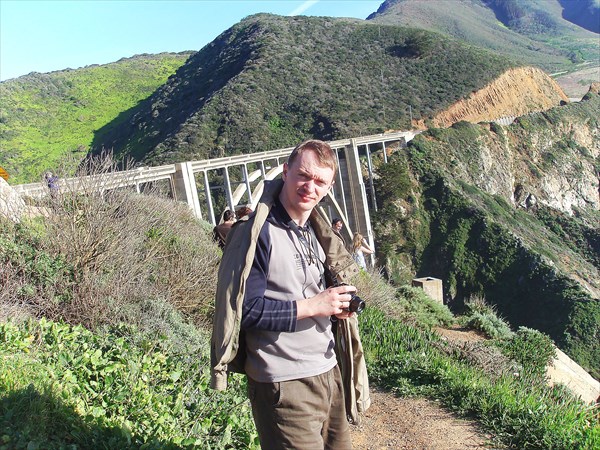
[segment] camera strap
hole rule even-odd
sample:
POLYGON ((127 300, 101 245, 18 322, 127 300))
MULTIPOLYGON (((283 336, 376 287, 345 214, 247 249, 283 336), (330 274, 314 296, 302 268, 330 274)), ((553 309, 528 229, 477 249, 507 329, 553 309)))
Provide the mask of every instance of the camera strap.
POLYGON ((302 230, 292 219, 287 224, 288 226, 296 235, 301 244, 305 249, 309 257, 308 264, 312 263, 312 258, 314 257, 321 279, 322 289, 325 289, 326 285, 325 274, 325 263, 319 258, 318 243, 316 235, 309 221, 302 230), (308 240, 303 231, 303 229, 308 234, 309 238, 308 240))

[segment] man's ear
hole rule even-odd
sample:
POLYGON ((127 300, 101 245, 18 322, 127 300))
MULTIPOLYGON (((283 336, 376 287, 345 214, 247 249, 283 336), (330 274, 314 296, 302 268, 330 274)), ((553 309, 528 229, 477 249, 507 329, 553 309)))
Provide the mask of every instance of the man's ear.
POLYGON ((288 167, 288 165, 286 161, 283 166, 283 170, 282 177, 283 181, 285 181, 287 177, 288 167))

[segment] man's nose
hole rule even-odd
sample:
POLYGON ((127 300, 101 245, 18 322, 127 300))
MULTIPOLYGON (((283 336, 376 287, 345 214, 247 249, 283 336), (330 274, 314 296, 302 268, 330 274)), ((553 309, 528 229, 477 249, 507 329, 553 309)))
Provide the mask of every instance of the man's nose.
POLYGON ((312 179, 308 179, 304 184, 305 188, 311 192, 314 192, 316 189, 316 184, 314 180, 312 179))

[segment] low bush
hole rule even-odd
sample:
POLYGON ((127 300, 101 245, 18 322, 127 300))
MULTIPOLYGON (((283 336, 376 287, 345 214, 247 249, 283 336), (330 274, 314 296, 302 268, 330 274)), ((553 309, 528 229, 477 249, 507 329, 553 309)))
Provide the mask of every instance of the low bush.
POLYGON ((511 332, 510 327, 500 318, 492 314, 483 314, 479 312, 475 312, 468 316, 464 323, 466 327, 480 331, 484 333, 489 337, 493 339, 500 339, 508 337, 511 332))
POLYGON ((395 289, 387 282, 378 268, 369 268, 368 271, 361 271, 357 276, 352 279, 352 283, 356 286, 358 295, 366 302, 367 307, 376 307, 382 310, 391 311, 397 310, 398 305, 394 298, 395 289))
POLYGON ((503 319, 497 315, 495 306, 487 304, 482 297, 472 296, 465 304, 467 312, 461 320, 464 326, 483 332, 489 337, 493 339, 504 339, 509 338, 512 334, 509 324, 503 319))
POLYGON ((552 341, 547 335, 536 330, 525 327, 520 327, 517 332, 512 334, 509 338, 498 343, 498 347, 502 349, 503 353, 521 365, 524 371, 524 375, 536 378, 543 382, 546 378, 546 369, 556 355, 556 350, 552 341))

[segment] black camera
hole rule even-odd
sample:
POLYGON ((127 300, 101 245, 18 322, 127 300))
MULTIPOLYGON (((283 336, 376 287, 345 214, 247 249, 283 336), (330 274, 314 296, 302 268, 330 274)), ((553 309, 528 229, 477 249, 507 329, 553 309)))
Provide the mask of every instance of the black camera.
MULTIPOLYGON (((366 306, 366 302, 361 298, 353 292, 350 292, 351 298, 348 308, 344 308, 345 311, 354 312, 359 315, 363 311, 366 306)), ((347 285, 347 283, 339 283, 337 279, 326 267, 325 271, 325 275, 328 281, 328 286, 332 286, 334 287, 347 285)))
MULTIPOLYGON (((345 311, 354 312, 359 315, 364 309, 366 305, 365 301, 353 292, 350 292, 351 298, 348 308, 344 308, 345 311)), ((347 285, 346 283, 339 283, 335 286, 340 286, 347 285)))
POLYGON ((357 295, 353 293, 351 295, 351 299, 349 305, 349 307, 345 309, 345 310, 359 314, 363 311, 366 305, 366 302, 357 295))

